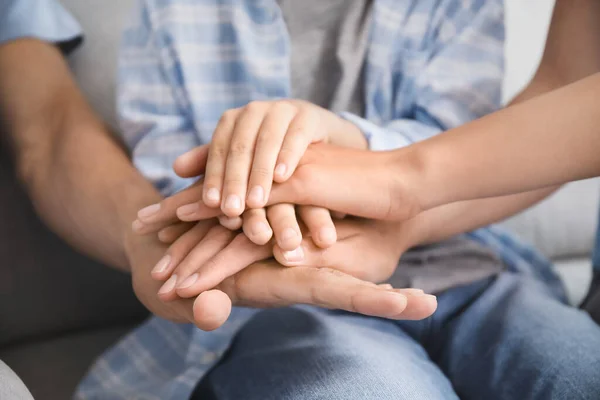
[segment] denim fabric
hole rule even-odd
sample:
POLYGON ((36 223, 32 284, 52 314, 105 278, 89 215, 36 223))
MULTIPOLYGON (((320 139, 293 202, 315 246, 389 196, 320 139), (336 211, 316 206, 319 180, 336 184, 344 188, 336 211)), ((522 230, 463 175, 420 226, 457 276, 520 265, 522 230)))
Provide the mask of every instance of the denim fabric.
POLYGON ((309 307, 298 307, 262 311, 250 319, 236 336, 228 352, 197 386, 192 398, 209 400, 224 399, 266 400, 319 399, 454 399, 559 400, 598 399, 600 393, 600 328, 583 312, 566 305, 541 281, 506 271, 499 276, 448 291, 439 296, 439 310, 428 320, 395 322, 309 307))

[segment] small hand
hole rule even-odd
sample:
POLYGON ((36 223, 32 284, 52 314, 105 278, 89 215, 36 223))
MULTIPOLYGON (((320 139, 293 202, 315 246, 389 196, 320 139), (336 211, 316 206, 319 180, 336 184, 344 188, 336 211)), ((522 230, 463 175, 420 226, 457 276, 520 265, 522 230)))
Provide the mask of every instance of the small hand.
POLYGON ((293 174, 300 159, 310 144, 320 142, 330 142, 343 132, 348 137, 357 137, 364 141, 358 128, 331 112, 308 102, 296 100, 279 100, 275 101, 254 101, 243 107, 226 111, 221 118, 214 132, 209 148, 204 179, 202 201, 209 207, 220 207, 223 213, 229 217, 241 216, 246 207, 246 201, 250 208, 263 208, 267 203, 273 181, 283 182, 293 174))
MULTIPOLYGON (((172 226, 160 232, 158 237, 171 243, 165 255, 158 262, 151 272, 153 278, 164 283, 157 293, 163 301, 169 301, 181 297, 187 298, 195 296, 218 285, 223 281, 254 262, 273 257, 272 245, 256 245, 250 241, 247 234, 238 234, 219 225, 216 219, 200 221, 191 227, 184 223, 172 226)), ((270 208, 269 212, 274 219, 285 226, 285 213, 290 207, 292 212, 288 217, 295 223, 294 207, 281 204, 270 208)), ((312 207, 305 207, 301 212, 308 221, 315 220, 325 216, 325 222, 331 222, 331 227, 335 233, 328 211, 312 207)), ((292 254, 299 248, 301 237, 298 226, 298 233, 294 238, 299 240, 290 247, 278 245, 278 249, 288 250, 285 255, 292 254)), ((251 210, 255 215, 248 214, 247 224, 260 223, 266 216, 257 213, 264 209, 251 210)))
POLYGON ((324 249, 335 243, 337 236, 334 224, 329 211, 321 207, 307 206, 300 206, 296 207, 292 204, 283 203, 260 209, 249 209, 243 213, 243 231, 250 240, 257 244, 266 244, 271 237, 270 225, 273 230, 276 244, 281 248, 288 251, 297 249, 303 239, 302 230, 297 218, 302 222, 302 227, 306 227, 314 244, 324 249))
POLYGON ((319 248, 308 238, 304 239, 298 250, 291 252, 285 250, 276 245, 273 251, 275 257, 281 264, 289 267, 304 266, 324 267, 336 269, 360 279, 376 283, 385 282, 395 271, 401 256, 408 248, 414 246, 415 228, 412 221, 404 222, 393 222, 369 220, 354 218, 348 218, 344 220, 336 220, 335 224, 338 235, 338 241, 327 249, 319 248))

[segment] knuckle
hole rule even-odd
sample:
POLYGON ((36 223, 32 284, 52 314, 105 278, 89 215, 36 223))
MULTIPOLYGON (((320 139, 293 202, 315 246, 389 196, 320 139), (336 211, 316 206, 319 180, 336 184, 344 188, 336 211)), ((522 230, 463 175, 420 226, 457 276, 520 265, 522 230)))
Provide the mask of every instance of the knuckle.
POLYGON ((212 271, 216 269, 219 269, 220 265, 220 261, 221 257, 217 256, 211 258, 205 262, 202 266, 202 270, 206 272, 207 271, 212 271))
POLYGON ((246 156, 250 155, 251 148, 250 143, 244 140, 235 140, 231 143, 230 154, 231 155, 235 157, 246 156))
POLYGON ((237 116, 238 110, 234 109, 230 109, 226 111, 222 114, 222 115, 219 122, 220 124, 229 125, 234 123, 237 116))
POLYGON ((296 113, 298 110, 298 106, 292 102, 288 100, 280 100, 276 102, 275 102, 272 108, 273 112, 280 113, 296 113))
POLYGON ((272 169, 265 166, 257 166, 253 167, 252 172, 253 177, 259 180, 266 180, 271 177, 273 171, 272 169))
POLYGON ((229 128, 233 127, 234 126, 240 112, 240 109, 236 108, 232 108, 224 112, 219 119, 219 125, 229 128))
POLYGON ((274 153, 279 150, 278 139, 280 135, 272 127, 266 127, 261 127, 261 131, 256 140, 256 147, 261 150, 265 152, 274 153))
POLYGON ((234 188, 238 188, 246 183, 246 180, 240 173, 236 172, 228 172, 226 176, 225 177, 225 183, 228 187, 227 190, 233 190, 234 188))
POLYGON ((310 136, 308 131, 305 127, 304 124, 300 124, 296 123, 288 129, 287 134, 288 137, 293 138, 294 141, 304 138, 306 138, 310 136))
POLYGON ((218 141, 213 141, 213 143, 209 150, 209 154, 211 158, 216 159, 223 159, 227 156, 228 150, 225 144, 218 141))
POLYGON ((250 113, 255 113, 262 112, 265 110, 267 102, 255 100, 250 102, 244 107, 244 111, 250 113))

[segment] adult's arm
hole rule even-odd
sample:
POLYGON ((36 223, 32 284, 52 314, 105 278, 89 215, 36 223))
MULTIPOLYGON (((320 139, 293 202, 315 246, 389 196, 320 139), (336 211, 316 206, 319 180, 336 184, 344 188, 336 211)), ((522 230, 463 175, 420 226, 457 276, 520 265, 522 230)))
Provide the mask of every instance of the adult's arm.
POLYGON ((2 128, 12 146, 18 173, 38 212, 45 222, 64 239, 80 250, 110 265, 127 270, 129 265, 123 244, 137 208, 160 198, 157 192, 133 167, 126 153, 112 137, 84 100, 73 79, 61 53, 54 45, 33 39, 19 39, 0 46, 0 115, 3 123, 2 128))

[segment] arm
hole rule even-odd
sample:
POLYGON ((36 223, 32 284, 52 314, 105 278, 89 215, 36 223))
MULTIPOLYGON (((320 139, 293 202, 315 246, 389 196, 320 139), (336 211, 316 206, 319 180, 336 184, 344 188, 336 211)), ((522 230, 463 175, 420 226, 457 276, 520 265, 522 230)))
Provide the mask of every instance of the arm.
MULTIPOLYGON (((591 109, 597 101, 588 102, 593 95, 589 86, 595 85, 598 91, 600 64, 600 25, 596 24, 600 16, 600 3, 594 0, 579 1, 575 4, 568 0, 557 0, 542 61, 532 81, 511 104, 521 103, 557 88, 584 79, 584 81, 516 107, 507 115, 508 110, 496 114, 522 119, 518 123, 527 123, 527 129, 506 127, 505 122, 515 123, 515 119, 485 118, 481 120, 477 130, 472 129, 475 123, 456 130, 457 142, 452 143, 453 132, 448 133, 449 138, 446 143, 443 134, 439 137, 441 146, 459 153, 472 144, 464 139, 473 140, 473 146, 482 145, 480 139, 494 140, 494 144, 485 143, 485 147, 471 147, 462 159, 472 165, 470 156, 476 155, 477 167, 470 169, 469 173, 484 174, 485 179, 452 179, 452 183, 462 188, 461 198, 471 198, 498 193, 498 184, 510 185, 501 189, 508 193, 543 187, 535 191, 462 201, 437 207, 419 214, 409 222, 413 245, 438 241, 506 218, 536 203, 555 191, 556 187, 551 185, 598 174, 593 171, 598 162, 590 157, 586 158, 586 151, 598 148, 598 130, 589 125, 597 112, 591 109), (495 167, 497 160, 480 156, 491 151, 508 151, 501 168, 495 167), (506 174, 518 161, 526 164, 516 172, 517 179, 506 180, 506 174), (568 123, 567 129, 555 129, 555 123, 549 123, 548 118, 568 123), (554 168, 557 154, 566 158, 559 169, 554 168), (547 138, 551 135, 565 148, 559 149, 554 141, 547 138), (539 150, 542 143, 550 148, 548 153, 539 150), (547 164, 543 171, 538 170, 537 162, 547 164), (523 150, 528 151, 526 157, 516 158, 515 154, 523 154, 523 150), (587 95, 587 99, 578 98, 578 91, 587 95), (581 104, 583 108, 577 112, 574 108, 576 103, 581 104), (482 128, 484 121, 490 122, 493 130, 486 126, 482 128), (590 148, 579 145, 578 140, 584 141, 590 148), (566 153, 572 152, 582 152, 580 156, 566 153), (528 168, 534 168, 538 178, 531 172, 528 168), (536 160, 536 165, 529 165, 530 160, 536 160), (572 157, 579 157, 574 164, 572 157), (554 112, 548 112, 550 104, 554 112), (589 113, 582 112, 587 108, 589 113)), ((462 164, 446 165, 450 173, 462 164)))
POLYGON ((92 112, 74 83, 60 51, 52 45, 31 39, 22 39, 0 46, 0 112, 3 128, 13 148, 18 172, 40 215, 50 227, 78 249, 106 263, 122 269, 129 269, 123 242, 138 208, 161 197, 132 166, 126 154, 92 112))
POLYGON ((455 201, 517 193, 600 175, 600 160, 597 153, 600 148, 600 115, 597 110, 600 97, 600 72, 590 77, 519 105, 504 110, 415 146, 412 155, 421 169, 418 180, 419 202, 425 209, 455 201))
POLYGON ((521 102, 558 87, 567 86, 553 92, 506 109, 414 146, 410 156, 418 167, 420 198, 425 209, 454 201, 516 193, 600 175, 600 164, 596 152, 600 145, 600 117, 597 111, 600 89, 600 28, 596 21, 600 18, 600 3, 589 0, 574 3, 562 0, 557 2, 543 59, 536 75, 530 85, 513 103, 521 102))

